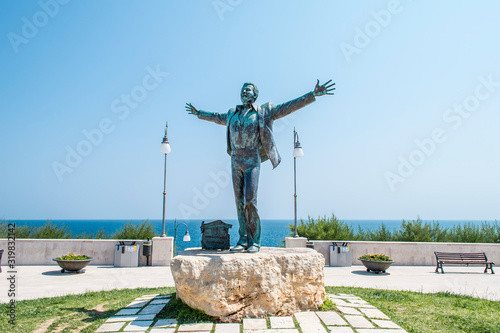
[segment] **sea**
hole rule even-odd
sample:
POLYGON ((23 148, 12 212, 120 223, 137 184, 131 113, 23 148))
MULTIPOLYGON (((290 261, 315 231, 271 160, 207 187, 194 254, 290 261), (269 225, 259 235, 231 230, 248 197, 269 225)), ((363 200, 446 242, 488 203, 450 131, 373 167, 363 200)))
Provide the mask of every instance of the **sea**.
MULTIPOLYGON (((94 219, 90 220, 50 220, 54 224, 58 224, 61 226, 66 226, 73 236, 84 233, 88 234, 92 234, 103 229, 105 233, 112 234, 119 229, 126 223, 141 224, 145 219, 139 220, 122 219, 120 220, 103 220, 94 219)), ((289 225, 294 225, 294 220, 286 219, 280 220, 276 219, 263 220, 261 222, 261 245, 265 247, 278 247, 284 245, 284 238, 290 235, 289 225)), ((202 220, 177 220, 177 234, 176 245, 178 250, 181 251, 187 248, 197 247, 201 247, 201 226, 202 220), (188 230, 191 240, 187 242, 183 242, 183 237, 188 230)), ((402 220, 343 220, 344 222, 353 226, 356 231, 359 227, 369 230, 378 228, 383 223, 388 229, 392 230, 397 229, 401 226, 402 220)), ((439 226, 448 228, 458 224, 470 223, 474 225, 480 225, 484 222, 494 223, 496 221, 474 220, 441 220, 437 221, 429 220, 423 220, 423 222, 439 222, 439 226)), ((29 225, 33 227, 43 226, 48 220, 9 220, 9 223, 15 222, 16 226, 29 225)), ((232 224, 232 228, 229 228, 231 243, 233 246, 238 238, 238 220, 222 220, 227 223, 232 224)), ((174 236, 175 230, 175 220, 165 220, 165 231, 168 236, 174 236)), ((157 234, 160 235, 162 230, 162 220, 156 219, 150 219, 157 234)), ((208 220, 204 222, 212 222, 208 220)))

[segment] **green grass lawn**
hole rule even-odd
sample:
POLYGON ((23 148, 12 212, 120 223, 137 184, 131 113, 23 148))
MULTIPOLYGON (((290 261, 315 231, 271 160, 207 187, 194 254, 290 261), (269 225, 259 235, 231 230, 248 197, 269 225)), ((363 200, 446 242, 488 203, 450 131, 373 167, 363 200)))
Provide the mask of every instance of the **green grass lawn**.
POLYGON ((376 307, 390 317, 392 321, 399 325, 409 332, 472 332, 476 333, 483 332, 500 332, 500 302, 446 293, 427 294, 407 291, 395 291, 345 287, 326 287, 327 293, 342 293, 353 294, 362 298, 376 307))
MULTIPOLYGON (((414 292, 396 291, 343 287, 326 287, 327 293, 345 293, 359 296, 385 313, 396 323, 409 332, 500 332, 500 302, 480 299, 446 293, 428 294, 414 292)), ((171 294, 175 292, 175 288, 141 288, 133 289, 92 292, 76 295, 16 302, 16 326, 9 325, 7 316, 8 304, 0 304, 0 332, 89 332, 93 332, 109 318, 136 298, 146 294, 171 294)), ((179 300, 173 299, 157 316, 163 318, 176 318, 181 322, 196 322, 211 321, 210 317, 199 311, 191 309, 179 300)), ((321 310, 331 310, 336 308, 328 301, 321 310)))
POLYGON ((2 315, 0 318, 0 332, 4 333, 9 332, 34 332, 39 330, 37 333, 57 331, 58 332, 82 332, 87 333, 94 332, 104 323, 106 319, 112 316, 122 308, 126 306, 136 298, 148 294, 170 294, 175 292, 175 288, 140 288, 134 289, 115 290, 98 292, 90 292, 82 294, 65 296, 59 297, 20 301, 16 302, 16 325, 14 326, 8 323, 8 304, 0 304, 0 312, 2 315))

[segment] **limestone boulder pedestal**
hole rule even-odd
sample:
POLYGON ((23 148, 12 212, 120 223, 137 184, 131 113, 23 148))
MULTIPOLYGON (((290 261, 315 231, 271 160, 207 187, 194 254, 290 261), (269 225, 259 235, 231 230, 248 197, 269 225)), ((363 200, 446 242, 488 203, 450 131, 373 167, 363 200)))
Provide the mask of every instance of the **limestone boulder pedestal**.
POLYGON ((297 311, 316 310, 325 301, 324 276, 323 271, 324 257, 314 250, 305 248, 269 248, 263 247, 257 254, 210 251, 198 249, 190 249, 181 252, 171 261, 171 269, 177 291, 177 296, 190 307, 201 310, 210 315, 218 318, 224 322, 237 322, 244 318, 262 318, 268 316, 281 316, 290 315, 297 311))

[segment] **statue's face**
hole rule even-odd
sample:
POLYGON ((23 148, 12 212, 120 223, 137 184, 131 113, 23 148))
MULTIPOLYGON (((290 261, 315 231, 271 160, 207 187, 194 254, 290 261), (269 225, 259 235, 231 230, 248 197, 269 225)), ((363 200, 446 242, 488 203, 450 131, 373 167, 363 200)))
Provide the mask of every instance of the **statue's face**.
POLYGON ((253 103, 256 99, 254 88, 252 85, 246 85, 242 87, 241 94, 241 100, 243 104, 253 103))

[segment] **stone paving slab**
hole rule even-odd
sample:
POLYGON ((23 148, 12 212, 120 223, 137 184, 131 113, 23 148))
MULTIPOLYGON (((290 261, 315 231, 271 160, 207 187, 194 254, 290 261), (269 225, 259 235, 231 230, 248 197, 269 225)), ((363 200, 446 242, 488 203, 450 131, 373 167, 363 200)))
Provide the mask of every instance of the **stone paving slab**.
POLYGON ((293 329, 295 328, 295 324, 293 320, 293 317, 289 316, 285 317, 278 317, 273 316, 269 317, 272 330, 273 329, 286 329, 288 328, 293 329))
POLYGON ((153 297, 156 299, 163 299, 170 298, 173 296, 171 295, 160 295, 158 296, 153 297))
POLYGON ((140 308, 125 308, 119 311, 114 315, 118 316, 129 315, 133 315, 137 314, 140 310, 140 308))
POLYGON ((324 311, 319 311, 315 313, 317 314, 317 315, 325 325, 330 326, 346 326, 348 325, 346 321, 342 319, 340 315, 337 312, 333 311, 328 311, 322 312, 324 311))
POLYGON ((330 329, 331 333, 354 333, 354 330, 352 328, 348 327, 327 327, 330 329))
POLYGON ((335 299, 329 299, 338 306, 350 307, 359 308, 375 308, 374 306, 367 303, 365 304, 350 303, 345 301, 341 299, 337 299, 333 298, 335 299))
POLYGON ((372 323, 373 321, 375 324, 381 328, 399 329, 403 329, 402 328, 393 322, 389 320, 384 320, 372 319, 372 323))
POLYGON ((354 315, 361 315, 361 314, 357 309, 350 307, 337 306, 338 310, 340 310, 343 314, 354 315))
POLYGON ((365 329, 361 328, 363 329, 357 329, 358 333, 407 333, 406 331, 402 329, 398 330, 394 330, 381 328, 371 329, 365 329))
POLYGON ((363 305, 369 304, 369 303, 361 299, 349 299, 350 304, 351 303, 363 305))
POLYGON ((145 315, 125 316, 117 316, 111 317, 106 320, 106 322, 122 322, 126 321, 143 320, 150 320, 154 319, 156 315, 154 314, 147 314, 149 315, 145 315))
POLYGON ((177 324, 177 319, 161 319, 157 321, 154 326, 156 328, 176 328, 177 324))
POLYGON ((352 295, 339 293, 340 294, 328 294, 331 295, 333 297, 335 297, 345 299, 357 299, 357 300, 361 299, 360 297, 352 295))
POLYGON ((240 324, 238 323, 219 323, 215 324, 215 333, 240 333, 240 324))
POLYGON ((380 319, 384 319, 389 320, 390 318, 378 309, 358 309, 362 312, 368 317, 371 318, 380 319))
POLYGON ((267 323, 266 319, 244 318, 246 319, 243 319, 243 330, 266 330, 267 328, 267 323))
POLYGON ((138 301, 145 301, 150 300, 156 297, 154 296, 143 296, 135 299, 138 301))
POLYGON ((136 320, 129 323, 129 324, 122 330, 126 332, 133 331, 139 331, 144 332, 152 325, 153 321, 151 320, 144 321, 140 320, 136 320))
POLYGON ((140 314, 158 314, 165 306, 165 304, 159 304, 155 305, 148 305, 142 309, 139 313, 140 314))
POLYGON ((156 298, 154 299, 148 304, 152 305, 165 304, 169 303, 171 299, 170 298, 156 299, 156 298))
POLYGON ((300 326, 303 333, 328 333, 324 327, 321 323, 319 317, 313 312, 299 312, 294 314, 294 315, 300 326))
POLYGON ((125 323, 123 322, 118 322, 114 323, 106 323, 102 325, 95 331, 98 332, 114 332, 118 331, 123 327, 125 323))
POLYGON ((179 327, 178 332, 192 332, 207 331, 211 331, 213 326, 213 323, 194 323, 192 324, 181 324, 179 327))
POLYGON ((141 308, 147 304, 148 304, 149 300, 143 301, 145 300, 136 300, 130 303, 130 304, 125 307, 128 308, 141 308))
POLYGON ((362 316, 352 315, 345 315, 344 317, 349 323, 352 327, 357 328, 373 328, 374 326, 369 320, 362 316))
POLYGON ((299 333, 298 329, 266 329, 264 330, 243 330, 243 333, 299 333))
POLYGON ((175 328, 153 328, 148 332, 151 333, 173 333, 175 332, 175 328))

